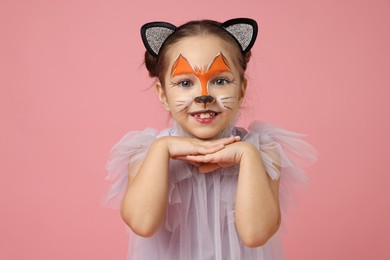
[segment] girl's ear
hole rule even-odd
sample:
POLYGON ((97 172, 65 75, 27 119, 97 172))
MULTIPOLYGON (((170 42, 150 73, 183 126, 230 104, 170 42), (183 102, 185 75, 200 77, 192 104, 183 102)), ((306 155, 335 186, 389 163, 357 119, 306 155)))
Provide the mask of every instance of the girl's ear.
POLYGON ((247 87, 248 81, 246 77, 244 77, 244 79, 240 86, 240 93, 239 104, 241 105, 244 99, 245 94, 247 87))
POLYGON ((166 94, 165 90, 162 85, 160 81, 158 79, 155 85, 158 93, 159 99, 162 104, 167 111, 170 111, 169 105, 166 94))

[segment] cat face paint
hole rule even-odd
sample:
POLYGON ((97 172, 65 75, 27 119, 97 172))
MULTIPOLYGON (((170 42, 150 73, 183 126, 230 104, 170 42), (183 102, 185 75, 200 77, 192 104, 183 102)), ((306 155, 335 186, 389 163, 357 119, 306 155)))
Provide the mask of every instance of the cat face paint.
POLYGON ((227 59, 224 56, 221 51, 216 57, 208 69, 206 67, 200 68, 196 66, 194 70, 187 60, 180 54, 173 66, 171 72, 171 78, 176 77, 174 76, 193 74, 198 78, 201 84, 202 89, 201 90, 201 96, 208 96, 208 82, 215 74, 225 72, 231 72, 227 59))
POLYGON ((183 40, 170 49, 169 56, 169 67, 165 77, 165 88, 160 89, 160 99, 175 121, 181 128, 183 132, 192 136, 203 139, 209 139, 225 137, 230 135, 237 118, 244 86, 240 81, 240 72, 235 65, 232 58, 235 54, 226 47, 222 41, 213 37, 194 37, 183 40))
MULTIPOLYGON (((221 109, 231 109, 231 106, 238 97, 236 96, 226 95, 230 91, 225 91, 224 95, 214 95, 223 92, 227 89, 225 85, 236 85, 234 78, 232 78, 233 73, 229 66, 229 62, 220 50, 218 55, 214 59, 210 66, 205 66, 201 67, 195 66, 196 67, 191 66, 187 59, 181 54, 177 58, 174 63, 171 70, 171 78, 180 77, 192 77, 199 81, 201 89, 199 97, 199 92, 195 92, 186 91, 186 95, 190 94, 193 96, 183 96, 178 100, 176 100, 176 106, 183 110, 187 109, 189 104, 193 101, 199 104, 203 104, 205 110, 207 104, 213 104, 216 100, 221 109), (214 88, 213 93, 210 93, 209 88, 210 86, 214 88), (216 92, 215 88, 219 89, 216 92)), ((186 88, 191 88, 190 84, 196 84, 188 78, 176 83, 170 83, 177 86, 183 83, 187 84, 186 88)))

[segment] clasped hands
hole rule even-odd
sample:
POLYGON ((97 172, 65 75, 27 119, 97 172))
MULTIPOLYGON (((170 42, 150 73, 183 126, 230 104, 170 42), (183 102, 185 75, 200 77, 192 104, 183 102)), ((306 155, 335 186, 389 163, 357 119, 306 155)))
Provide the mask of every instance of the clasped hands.
POLYGON ((240 137, 238 136, 231 137, 212 140, 203 140, 195 138, 177 137, 173 137, 162 137, 160 141, 165 142, 170 158, 182 160, 197 167, 201 173, 207 173, 222 167, 229 167, 240 162, 247 152, 252 151, 258 152, 253 144, 246 142, 240 142, 240 137))

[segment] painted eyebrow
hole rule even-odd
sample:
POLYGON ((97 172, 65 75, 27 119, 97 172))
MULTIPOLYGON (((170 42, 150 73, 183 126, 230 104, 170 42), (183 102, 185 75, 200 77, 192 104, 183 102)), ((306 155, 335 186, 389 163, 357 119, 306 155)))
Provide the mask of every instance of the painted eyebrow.
POLYGON ((187 59, 182 56, 182 54, 180 54, 176 60, 171 70, 171 77, 177 76, 185 74, 194 74, 195 72, 192 68, 187 59))
POLYGON ((214 59, 209 68, 203 67, 204 68, 195 67, 195 69, 191 66, 186 58, 181 54, 179 55, 171 69, 171 77, 173 77, 186 74, 194 74, 198 77, 202 75, 208 77, 216 73, 227 72, 231 72, 228 61, 221 51, 214 59))
POLYGON ((214 74, 218 73, 227 72, 231 72, 231 70, 229 66, 229 64, 226 58, 221 51, 214 59, 210 66, 208 70, 200 70, 197 67, 196 70, 199 70, 199 75, 200 74, 204 74, 208 76, 209 77, 214 74))

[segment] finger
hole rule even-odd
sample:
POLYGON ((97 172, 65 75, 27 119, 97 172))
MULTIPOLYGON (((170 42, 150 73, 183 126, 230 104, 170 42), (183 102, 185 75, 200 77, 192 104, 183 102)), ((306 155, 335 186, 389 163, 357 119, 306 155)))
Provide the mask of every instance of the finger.
POLYGON ((241 139, 241 137, 239 136, 234 136, 233 139, 234 137, 234 141, 240 141, 241 139))
POLYGON ((213 163, 208 163, 206 164, 201 165, 198 169, 199 169, 200 173, 208 173, 213 171, 221 167, 217 164, 213 163))
POLYGON ((212 155, 214 154, 207 154, 203 155, 188 155, 187 154, 186 159, 193 162, 206 163, 214 163, 219 161, 212 155))
POLYGON ((240 140, 240 136, 233 136, 231 137, 218 139, 211 141, 211 143, 219 145, 219 144, 226 145, 233 143, 240 140))
POLYGON ((209 144, 203 144, 201 145, 196 147, 196 150, 198 154, 203 154, 203 155, 207 154, 211 154, 223 149, 225 146, 222 144, 213 145, 209 144))
POLYGON ((187 160, 186 155, 181 155, 179 156, 175 156, 171 157, 171 159, 180 160, 187 160))
POLYGON ((175 159, 180 160, 195 166, 198 167, 202 165, 203 163, 198 162, 189 160, 188 161, 185 157, 181 156, 180 157, 176 157, 175 159))
POLYGON ((201 163, 189 161, 186 161, 187 163, 195 166, 198 168, 203 164, 201 163))
POLYGON ((238 141, 240 140, 240 136, 233 136, 233 137, 217 139, 218 140, 206 141, 202 142, 201 146, 200 146, 196 149, 199 155, 200 154, 209 154, 214 153, 223 149, 225 146, 238 141))

